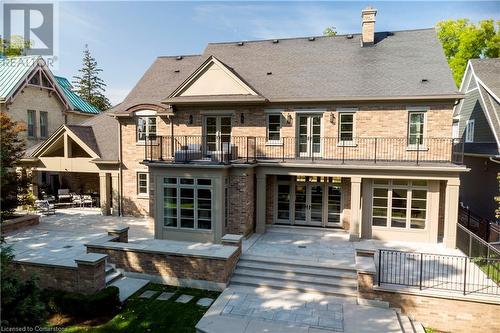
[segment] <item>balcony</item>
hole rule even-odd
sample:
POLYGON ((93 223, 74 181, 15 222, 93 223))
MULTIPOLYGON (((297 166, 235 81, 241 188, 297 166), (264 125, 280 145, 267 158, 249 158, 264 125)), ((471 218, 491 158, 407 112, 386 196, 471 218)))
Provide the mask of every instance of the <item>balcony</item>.
POLYGON ((460 139, 440 138, 421 138, 418 144, 409 142, 407 138, 380 138, 359 137, 349 141, 342 141, 334 137, 309 137, 305 138, 285 137, 278 141, 269 142, 266 137, 240 136, 226 136, 151 136, 147 138, 144 147, 144 162, 217 164, 246 163, 319 163, 335 165, 344 164, 371 165, 440 165, 444 166, 461 165, 463 161, 463 144, 460 139))

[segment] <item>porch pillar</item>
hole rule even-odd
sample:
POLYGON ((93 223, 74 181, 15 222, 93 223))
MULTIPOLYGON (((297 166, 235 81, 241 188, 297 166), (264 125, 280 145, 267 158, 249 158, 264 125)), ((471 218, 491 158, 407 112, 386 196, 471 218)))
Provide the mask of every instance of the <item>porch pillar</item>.
POLYGON ((256 189, 256 233, 264 233, 266 228, 266 175, 259 170, 256 177, 257 180, 256 189))
POLYGON ((101 210, 103 215, 109 215, 110 213, 110 174, 108 173, 99 173, 100 196, 100 202, 101 210))
POLYGON ((456 248, 456 232, 458 217, 459 191, 460 182, 459 178, 452 178, 447 180, 446 186, 445 201, 444 231, 444 243, 447 248, 456 248))
POLYGON ((361 205, 361 185, 362 177, 351 177, 351 208, 349 234, 350 232, 350 237, 349 237, 351 241, 355 241, 360 239, 361 205))
POLYGON ((31 173, 30 178, 31 186, 31 190, 35 198, 38 199, 39 189, 38 181, 39 177, 38 171, 35 170, 35 168, 31 168, 30 171, 31 173))
POLYGON ((119 209, 120 211, 119 202, 119 174, 117 173, 112 173, 111 176, 111 192, 112 211, 112 215, 116 216, 119 215, 119 209))

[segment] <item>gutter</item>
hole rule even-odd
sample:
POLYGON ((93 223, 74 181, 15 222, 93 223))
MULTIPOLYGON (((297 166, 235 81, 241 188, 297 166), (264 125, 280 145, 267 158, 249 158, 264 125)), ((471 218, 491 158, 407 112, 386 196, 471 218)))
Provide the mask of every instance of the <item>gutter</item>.
POLYGON ((495 159, 495 158, 499 158, 500 156, 496 156, 492 157, 490 155, 489 160, 492 162, 498 164, 500 164, 500 161, 495 159))

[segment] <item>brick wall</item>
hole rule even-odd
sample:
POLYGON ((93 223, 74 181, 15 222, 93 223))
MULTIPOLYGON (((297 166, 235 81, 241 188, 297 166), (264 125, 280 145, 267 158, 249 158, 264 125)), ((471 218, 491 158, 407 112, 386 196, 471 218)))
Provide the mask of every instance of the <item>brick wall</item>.
POLYGON ((182 279, 194 279, 220 283, 228 283, 230 277, 238 260, 240 254, 237 250, 228 260, 188 256, 176 255, 164 253, 156 253, 137 250, 119 249, 106 248, 87 246, 87 251, 93 253, 108 254, 108 261, 116 265, 117 268, 122 269, 127 272, 139 273, 182 279))
POLYGON ((6 233, 24 228, 39 224, 40 219, 40 215, 26 215, 20 217, 7 220, 3 221, 0 225, 1 231, 1 233, 6 233))
POLYGON ((463 333, 475 333, 496 332, 500 332, 500 320, 498 320, 498 316, 500 309, 500 305, 454 298, 435 297, 428 295, 406 294, 398 292, 392 292, 373 289, 374 282, 374 278, 372 274, 358 273, 358 297, 366 299, 379 300, 389 302, 391 307, 401 308, 403 314, 412 316, 416 320, 422 323, 425 327, 430 327, 444 332, 463 333))
POLYGON ((228 214, 228 224, 226 232, 233 234, 239 234, 246 235, 252 232, 255 224, 254 212, 255 204, 254 192, 255 186, 255 178, 253 172, 250 172, 234 174, 229 175, 228 201, 229 205, 228 214))

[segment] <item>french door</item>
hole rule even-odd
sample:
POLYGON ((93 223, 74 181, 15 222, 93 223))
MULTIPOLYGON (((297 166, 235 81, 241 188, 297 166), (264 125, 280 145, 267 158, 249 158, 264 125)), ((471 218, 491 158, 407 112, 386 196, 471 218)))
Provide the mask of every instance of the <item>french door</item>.
POLYGON ((321 115, 298 115, 298 149, 300 157, 305 157, 320 156, 321 150, 321 115))
POLYGON ((224 151, 229 149, 231 138, 231 116, 205 116, 205 150, 207 153, 224 151))
POLYGON ((277 203, 276 222, 282 224, 325 227, 335 227, 341 225, 341 189, 339 183, 332 182, 332 179, 327 177, 296 177, 289 181, 278 181, 276 189, 277 193, 277 203))

